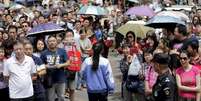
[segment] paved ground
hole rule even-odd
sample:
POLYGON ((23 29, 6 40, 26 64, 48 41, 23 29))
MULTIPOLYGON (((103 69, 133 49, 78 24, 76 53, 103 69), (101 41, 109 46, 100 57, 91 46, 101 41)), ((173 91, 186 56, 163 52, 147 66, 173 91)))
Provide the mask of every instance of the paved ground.
MULTIPOLYGON (((109 96, 109 101, 121 101, 121 95, 120 91, 121 87, 121 75, 120 71, 118 67, 118 61, 120 58, 120 56, 116 56, 118 55, 114 52, 110 52, 109 59, 110 60, 113 71, 113 73, 115 81, 116 86, 115 91, 115 93, 109 96)), ((88 101, 87 94, 86 90, 81 90, 83 91, 76 91, 75 95, 76 93, 75 101, 88 101)))

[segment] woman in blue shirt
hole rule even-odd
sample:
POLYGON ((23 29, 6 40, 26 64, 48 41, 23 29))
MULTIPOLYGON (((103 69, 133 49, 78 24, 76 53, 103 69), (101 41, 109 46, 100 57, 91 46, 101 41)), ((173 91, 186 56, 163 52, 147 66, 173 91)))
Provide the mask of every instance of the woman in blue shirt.
POLYGON ((113 78, 111 66, 109 60, 101 56, 101 53, 103 49, 103 45, 101 43, 97 43, 92 47, 93 51, 93 55, 90 57, 85 59, 82 65, 81 69, 81 73, 83 78, 86 82, 87 86, 87 89, 89 101, 107 101, 107 99, 108 93, 112 93, 114 90, 114 78, 113 78))

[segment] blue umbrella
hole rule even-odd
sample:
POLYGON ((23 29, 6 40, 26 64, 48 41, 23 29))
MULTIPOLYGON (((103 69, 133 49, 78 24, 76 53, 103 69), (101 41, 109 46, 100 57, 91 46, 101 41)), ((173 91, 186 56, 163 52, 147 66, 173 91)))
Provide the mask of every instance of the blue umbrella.
POLYGON ((56 24, 52 23, 44 23, 46 24, 41 24, 31 29, 27 34, 27 36, 31 36, 44 35, 56 34, 62 32, 64 32, 64 28, 63 28, 56 24))
POLYGON ((146 26, 157 28, 164 28, 173 27, 177 24, 180 24, 185 25, 185 22, 178 18, 177 18, 170 16, 155 16, 149 20, 146 24, 146 26))

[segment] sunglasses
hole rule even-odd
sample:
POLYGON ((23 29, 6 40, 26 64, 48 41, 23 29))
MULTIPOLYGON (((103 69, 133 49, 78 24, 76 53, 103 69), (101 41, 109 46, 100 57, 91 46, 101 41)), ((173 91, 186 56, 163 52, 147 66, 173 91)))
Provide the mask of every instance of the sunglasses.
POLYGON ((180 57, 180 60, 187 60, 189 58, 185 57, 180 57))

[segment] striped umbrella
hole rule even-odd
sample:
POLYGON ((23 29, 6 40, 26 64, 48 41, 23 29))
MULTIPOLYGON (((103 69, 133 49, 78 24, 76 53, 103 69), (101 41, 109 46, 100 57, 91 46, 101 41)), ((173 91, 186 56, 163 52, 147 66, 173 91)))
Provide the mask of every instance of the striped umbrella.
POLYGON ((91 15, 107 15, 107 11, 105 9, 98 6, 94 6, 90 5, 91 6, 84 6, 79 10, 78 14, 82 14, 91 15))

